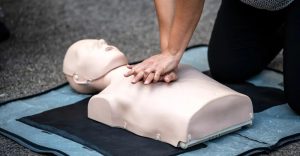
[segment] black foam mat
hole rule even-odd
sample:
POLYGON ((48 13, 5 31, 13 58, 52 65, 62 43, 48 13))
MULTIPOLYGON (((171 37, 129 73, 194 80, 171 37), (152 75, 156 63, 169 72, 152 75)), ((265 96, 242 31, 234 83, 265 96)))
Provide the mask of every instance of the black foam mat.
MULTIPOLYGON (((201 144, 185 150, 180 149, 159 141, 143 137, 138 136, 123 129, 110 127, 87 118, 87 106, 89 98, 87 98, 74 104, 58 108, 34 115, 21 118, 19 121, 64 137, 79 143, 89 148, 97 151, 105 155, 128 155, 132 156, 137 155, 176 155, 185 152, 201 148, 205 148, 205 144, 201 144)), ((239 84, 226 84, 231 88, 241 93, 248 95, 252 100, 255 112, 259 112, 274 106, 285 103, 283 91, 278 89, 266 87, 258 87, 248 83, 241 83, 239 84)))

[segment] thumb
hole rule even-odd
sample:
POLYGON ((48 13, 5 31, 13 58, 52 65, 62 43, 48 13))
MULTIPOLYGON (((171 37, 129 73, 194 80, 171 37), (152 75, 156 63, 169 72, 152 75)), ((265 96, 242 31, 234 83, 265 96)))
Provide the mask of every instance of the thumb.
POLYGON ((164 81, 168 83, 173 82, 171 81, 176 81, 177 80, 177 76, 175 72, 173 72, 175 71, 171 72, 164 76, 164 81))

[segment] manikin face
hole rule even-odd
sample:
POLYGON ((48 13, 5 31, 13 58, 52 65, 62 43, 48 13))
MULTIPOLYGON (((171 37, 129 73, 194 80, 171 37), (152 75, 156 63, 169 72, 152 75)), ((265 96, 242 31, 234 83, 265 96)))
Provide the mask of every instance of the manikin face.
POLYGON ((94 39, 87 39, 85 40, 81 40, 73 44, 68 50, 65 56, 63 70, 65 74, 69 76, 73 76, 74 81, 78 84, 85 84, 89 82, 100 78, 113 69, 123 65, 128 64, 127 60, 123 53, 119 51, 119 49, 113 46, 109 45, 102 39, 98 40, 94 39))

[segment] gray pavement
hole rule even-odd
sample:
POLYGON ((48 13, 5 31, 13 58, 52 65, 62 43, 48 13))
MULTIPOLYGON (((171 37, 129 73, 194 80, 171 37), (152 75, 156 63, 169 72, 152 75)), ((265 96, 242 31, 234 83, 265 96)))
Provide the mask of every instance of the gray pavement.
MULTIPOLYGON (((4 17, 0 17, 0 21, 4 21, 11 31, 12 35, 10 39, 4 42, 0 43, 0 102, 40 92, 51 88, 65 82, 62 72, 62 63, 64 55, 69 45, 78 40, 86 38, 104 38, 110 43, 115 45, 125 53, 130 61, 137 61, 148 57, 159 51, 159 36, 155 12, 152 1, 131 0, 132 1, 112 0, 108 1, 100 0, 88 0, 84 1, 76 0, 11 0, 0 0, 0 4, 4 17)), ((206 2, 202 18, 197 28, 190 45, 202 43, 208 43, 214 20, 220 4, 220 0, 206 2)), ((1 135, 0 136, 0 155, 39 155, 23 147, 1 135)), ((271 153, 271 155, 300 155, 300 143, 296 142, 283 147, 277 151, 271 153)), ((282 70, 282 62, 281 55, 271 64, 278 69, 282 70)))

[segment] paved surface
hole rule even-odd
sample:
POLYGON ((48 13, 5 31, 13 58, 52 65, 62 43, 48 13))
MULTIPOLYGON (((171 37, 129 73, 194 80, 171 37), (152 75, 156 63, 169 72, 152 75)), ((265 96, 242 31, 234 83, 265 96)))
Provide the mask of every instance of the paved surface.
MULTIPOLYGON (((152 1, 147 1, 133 0, 129 1, 115 0, 106 1, 102 0, 88 0, 84 1, 76 0, 66 0, 62 1, 56 0, 0 0, 0 6, 3 10, 0 13, 0 20, 5 22, 13 34, 8 41, 0 43, 0 102, 40 92, 58 85, 65 82, 62 72, 62 63, 65 52, 70 44, 80 39, 89 38, 104 38, 110 43, 115 45, 125 53, 130 61, 140 60, 152 55, 159 50, 159 40, 157 24, 154 7, 152 1)), ((214 1, 207 1, 201 21, 197 28, 190 45, 201 43, 208 43, 211 31, 220 2, 220 0, 214 1)), ((39 155, 31 151, 0 135, 0 155, 39 155)), ((270 155, 300 155, 300 143, 294 143, 286 146, 275 152, 270 155)), ((272 66, 281 69, 282 63, 280 56, 274 62, 272 66)))

